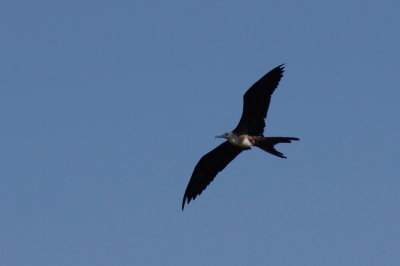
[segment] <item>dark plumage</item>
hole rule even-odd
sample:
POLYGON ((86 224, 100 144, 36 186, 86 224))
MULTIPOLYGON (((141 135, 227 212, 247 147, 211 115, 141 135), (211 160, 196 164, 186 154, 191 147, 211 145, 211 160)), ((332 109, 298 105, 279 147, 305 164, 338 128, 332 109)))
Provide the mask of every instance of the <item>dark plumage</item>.
POLYGON ((238 124, 233 132, 237 134, 247 134, 253 136, 262 136, 264 130, 265 124, 265 120, 270 103, 271 97, 274 91, 277 87, 283 75, 284 65, 280 65, 272 70, 266 74, 259 80, 250 87, 243 97, 243 110, 241 118, 238 124))
POLYGON ((289 143, 294 140, 300 140, 294 137, 264 137, 263 135, 265 124, 265 120, 269 106, 272 94, 278 85, 283 75, 284 66, 280 65, 269 72, 256 82, 251 87, 243 96, 243 112, 240 121, 234 130, 218 137, 229 139, 202 157, 195 167, 185 192, 182 203, 182 211, 186 202, 188 203, 202 193, 207 186, 212 182, 217 174, 221 171, 240 153, 245 150, 249 149, 254 145, 265 151, 282 158, 286 158, 283 154, 275 149, 273 146, 279 143, 289 143))
POLYGON ((244 149, 231 144, 229 141, 226 141, 202 157, 197 164, 194 170, 186 190, 184 199, 182 203, 182 211, 185 203, 185 198, 188 198, 188 204, 191 200, 196 198, 213 180, 217 174, 221 171, 244 149))

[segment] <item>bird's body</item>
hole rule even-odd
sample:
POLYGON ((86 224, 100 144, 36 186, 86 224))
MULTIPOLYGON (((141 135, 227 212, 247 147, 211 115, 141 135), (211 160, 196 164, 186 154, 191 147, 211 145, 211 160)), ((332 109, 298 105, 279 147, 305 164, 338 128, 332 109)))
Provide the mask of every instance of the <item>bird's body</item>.
POLYGON ((251 148, 254 144, 254 137, 245 134, 239 135, 238 135, 233 132, 229 132, 221 136, 217 136, 217 137, 222 138, 227 138, 228 141, 232 144, 239 147, 244 148, 251 148))
POLYGON ((300 140, 294 137, 264 137, 263 134, 265 125, 265 121, 272 93, 278 85, 284 69, 282 64, 269 72, 253 85, 244 95, 243 113, 237 127, 233 130, 220 136, 215 136, 218 138, 224 138, 228 140, 226 141, 202 157, 195 168, 184 195, 182 205, 182 211, 186 201, 188 203, 202 193, 202 192, 212 181, 218 173, 224 169, 233 159, 243 151, 255 146, 265 151, 282 158, 286 158, 283 154, 275 149, 273 146, 279 143, 289 143, 294 140, 300 140))

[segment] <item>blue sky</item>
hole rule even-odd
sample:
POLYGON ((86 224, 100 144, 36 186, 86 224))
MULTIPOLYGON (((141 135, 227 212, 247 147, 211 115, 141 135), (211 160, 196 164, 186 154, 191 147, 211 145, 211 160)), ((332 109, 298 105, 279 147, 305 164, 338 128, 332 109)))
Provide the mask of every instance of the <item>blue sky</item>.
POLYGON ((399 132, 400 66, 399 1, 176 1, 3 1, 0 10, 0 124, 0 216, 0 265, 255 265, 364 265, 400 265, 400 177, 397 163, 400 157, 399 132), (298 136, 302 141, 277 147, 289 158, 280 159, 257 149, 242 154, 219 175, 203 194, 181 211, 182 196, 193 169, 200 157, 220 143, 214 136, 235 128, 241 113, 243 93, 262 75, 280 63, 286 63, 285 74, 271 101, 265 135, 298 136))

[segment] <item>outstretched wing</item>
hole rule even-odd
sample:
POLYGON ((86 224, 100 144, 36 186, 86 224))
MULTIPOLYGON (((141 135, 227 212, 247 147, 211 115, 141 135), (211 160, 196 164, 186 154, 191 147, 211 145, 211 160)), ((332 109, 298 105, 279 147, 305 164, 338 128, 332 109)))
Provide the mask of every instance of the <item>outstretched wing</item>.
POLYGON ((203 156, 199 161, 195 167, 190 180, 186 189, 183 199, 182 206, 182 211, 184 208, 185 202, 189 203, 190 201, 195 199, 214 179, 217 174, 221 171, 244 149, 233 145, 227 141, 226 141, 208 153, 203 156))
POLYGON ((237 126, 233 131, 237 134, 246 134, 254 136, 259 136, 263 135, 265 124, 265 120, 269 106, 270 102, 271 96, 278 85, 281 78, 282 78, 284 69, 284 65, 280 65, 269 72, 256 82, 251 87, 243 96, 243 112, 240 120, 237 126))

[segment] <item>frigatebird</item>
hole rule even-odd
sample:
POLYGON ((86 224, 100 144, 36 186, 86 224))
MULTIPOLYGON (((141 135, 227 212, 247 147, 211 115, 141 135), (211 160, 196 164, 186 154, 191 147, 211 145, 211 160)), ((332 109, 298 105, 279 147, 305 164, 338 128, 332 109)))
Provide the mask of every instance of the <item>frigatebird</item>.
POLYGON ((243 151, 255 146, 278 157, 285 158, 284 154, 276 150, 274 146, 279 143, 289 143, 300 139, 295 137, 263 137, 265 121, 271 98, 271 96, 278 85, 283 75, 284 65, 282 64, 273 69, 250 87, 243 97, 243 110, 241 118, 235 129, 215 138, 224 138, 228 140, 226 141, 202 157, 195 167, 183 197, 182 211, 187 200, 188 204, 204 191, 207 186, 211 183, 217 174, 221 171, 237 156, 243 151))

